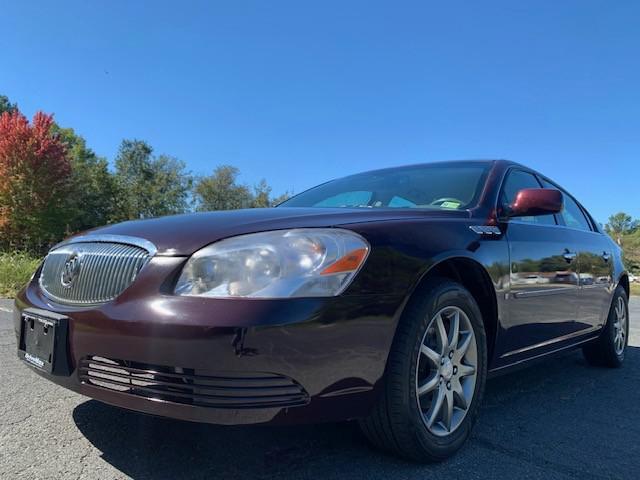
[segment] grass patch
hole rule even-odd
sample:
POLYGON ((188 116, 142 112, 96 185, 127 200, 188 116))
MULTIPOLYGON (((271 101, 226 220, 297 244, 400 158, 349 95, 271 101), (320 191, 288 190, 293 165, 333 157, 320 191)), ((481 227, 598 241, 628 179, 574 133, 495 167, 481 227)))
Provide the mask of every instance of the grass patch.
POLYGON ((631 283, 630 287, 631 295, 636 295, 640 296, 640 283, 634 282, 636 283, 631 283))
POLYGON ((0 252, 0 297, 5 297, 12 298, 25 285, 40 263, 41 259, 24 252, 0 252))

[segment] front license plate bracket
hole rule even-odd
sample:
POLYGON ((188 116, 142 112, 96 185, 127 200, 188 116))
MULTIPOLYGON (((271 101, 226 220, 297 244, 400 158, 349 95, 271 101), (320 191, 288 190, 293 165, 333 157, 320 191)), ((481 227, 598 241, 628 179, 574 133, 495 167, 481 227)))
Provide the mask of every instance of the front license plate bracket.
POLYGON ((68 317, 58 314, 38 309, 29 308, 21 312, 20 342, 18 356, 29 365, 39 370, 56 375, 70 375, 70 369, 68 359, 68 317))

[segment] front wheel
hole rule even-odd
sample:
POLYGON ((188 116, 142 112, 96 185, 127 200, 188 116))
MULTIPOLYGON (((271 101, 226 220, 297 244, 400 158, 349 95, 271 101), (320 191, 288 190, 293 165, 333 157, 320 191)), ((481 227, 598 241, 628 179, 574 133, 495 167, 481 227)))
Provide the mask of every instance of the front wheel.
POLYGON ((415 461, 438 461, 449 457, 461 447, 469 435, 477 417, 485 385, 487 356, 486 337, 481 313, 472 295, 462 286, 447 279, 430 279, 419 291, 407 308, 399 324, 388 361, 383 391, 370 416, 360 422, 363 432, 375 446, 415 461))
POLYGON ((628 299, 626 292, 623 287, 619 286, 615 291, 606 324, 599 338, 595 342, 585 346, 583 350, 584 355, 589 364, 597 366, 605 366, 615 368, 620 367, 624 361, 626 348, 628 343, 629 325, 628 299))

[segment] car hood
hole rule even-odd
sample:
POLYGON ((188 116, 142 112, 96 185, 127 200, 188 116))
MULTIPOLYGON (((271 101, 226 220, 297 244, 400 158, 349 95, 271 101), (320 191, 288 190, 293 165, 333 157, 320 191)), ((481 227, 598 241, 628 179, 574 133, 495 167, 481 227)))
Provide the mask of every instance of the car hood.
POLYGON ((290 208, 274 208, 252 209, 195 213, 163 217, 151 219, 130 221, 98 228, 84 233, 83 236, 106 235, 120 235, 137 237, 150 241, 157 247, 158 255, 183 256, 190 255, 204 246, 222 239, 238 235, 278 229, 316 227, 335 227, 361 223, 416 218, 469 217, 469 211, 457 211, 398 209, 290 208))

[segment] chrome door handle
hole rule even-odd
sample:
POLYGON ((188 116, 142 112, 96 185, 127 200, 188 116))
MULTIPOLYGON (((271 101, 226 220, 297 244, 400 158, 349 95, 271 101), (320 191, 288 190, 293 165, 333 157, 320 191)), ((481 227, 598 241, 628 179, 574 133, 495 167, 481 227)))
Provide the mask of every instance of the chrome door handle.
POLYGON ((605 262, 608 262, 612 256, 607 252, 606 251, 602 253, 602 257, 605 262))
POLYGON ((567 249, 565 249, 565 251, 563 254, 563 258, 569 263, 573 261, 576 258, 577 254, 576 252, 571 252, 567 249))

